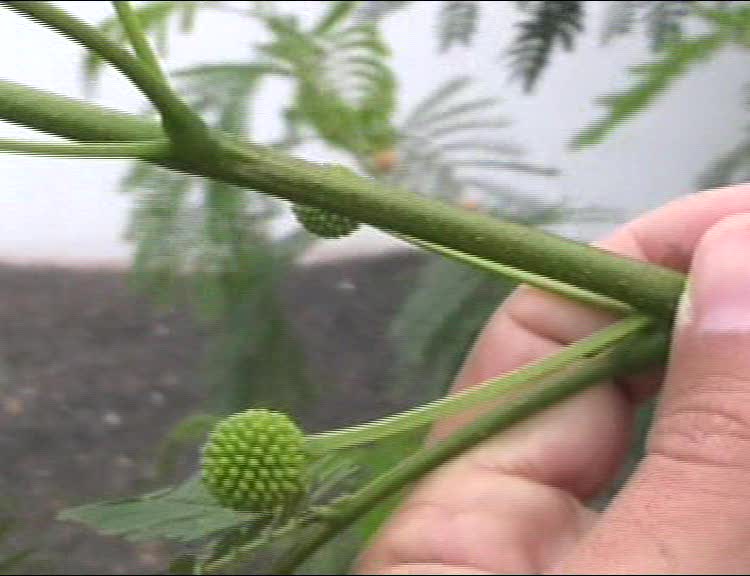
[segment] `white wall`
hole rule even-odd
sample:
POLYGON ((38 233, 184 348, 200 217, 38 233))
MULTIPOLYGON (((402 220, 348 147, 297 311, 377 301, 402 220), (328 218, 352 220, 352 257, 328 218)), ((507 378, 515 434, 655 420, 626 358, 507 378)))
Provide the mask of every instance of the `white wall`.
MULTIPOLYGON (((500 52, 514 36, 512 2, 483 2, 484 19, 473 49, 456 48, 444 57, 436 55, 434 30, 437 2, 423 2, 386 20, 385 31, 393 46, 395 66, 402 86, 402 106, 407 109, 443 80, 458 74, 472 73, 485 85, 487 92, 503 96, 507 115, 515 120, 510 135, 529 150, 528 160, 559 167, 563 174, 557 179, 523 180, 527 190, 546 197, 564 195, 583 203, 591 201, 623 210, 623 217, 644 211, 682 193, 694 190, 694 178, 710 158, 739 139, 745 124, 741 87, 750 77, 745 54, 728 51, 685 78, 651 109, 619 130, 603 145, 581 152, 571 152, 567 146, 572 135, 600 113, 593 99, 626 83, 625 68, 649 58, 642 39, 628 36, 605 48, 599 45, 599 22, 604 3, 590 3, 594 17, 587 20, 589 29, 572 54, 557 54, 534 95, 522 95, 517 84, 508 82, 508 69, 498 62, 500 52)), ((76 263, 126 263, 131 249, 121 238, 128 215, 129 199, 117 192, 117 184, 128 162, 104 160, 93 161, 0 156, 0 261, 76 263)), ((0 8, 0 77, 82 98, 80 75, 81 48, 41 27, 0 8)), ((196 34, 186 38, 175 37, 168 66, 241 58, 263 33, 259 28, 225 14, 208 13, 200 18, 196 34)), ((108 72, 95 100, 110 106, 137 113, 143 107, 142 97, 115 72, 108 72)), ((86 20, 97 22, 111 13, 109 2, 59 2, 86 20)), ((255 127, 261 138, 280 130, 275 114, 259 113, 255 127)), ((334 243, 339 251, 372 243, 372 235, 334 243)), ((274 89, 265 92, 257 110, 266 110, 284 97, 274 89)), ((294 9, 308 18, 320 9, 319 2, 293 2, 294 9)), ((31 132, 7 125, 0 125, 0 137, 25 137, 31 132)), ((309 148, 306 153, 316 157, 321 151, 309 148)))

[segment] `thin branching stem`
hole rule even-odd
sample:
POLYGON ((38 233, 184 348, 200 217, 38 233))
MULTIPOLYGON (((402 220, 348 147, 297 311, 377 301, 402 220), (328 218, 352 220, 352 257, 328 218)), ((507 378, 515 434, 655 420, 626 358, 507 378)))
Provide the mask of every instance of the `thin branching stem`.
POLYGON ((48 156, 53 157, 94 158, 128 158, 145 160, 154 162, 165 161, 170 155, 170 144, 168 140, 128 142, 59 143, 55 142, 37 142, 0 139, 0 152, 48 156))
MULTIPOLYGON (((667 354, 669 343, 668 335, 661 331, 644 331, 640 329, 624 342, 592 358, 585 359, 561 373, 544 380, 526 394, 487 413, 446 439, 411 456, 376 478, 332 509, 312 526, 309 532, 290 553, 286 554, 270 572, 274 574, 290 574, 324 544, 378 504, 430 471, 482 441, 538 412, 598 383, 621 376, 635 373, 663 362, 667 354)), ((227 565, 207 566, 206 574, 226 572, 227 565)))
POLYGON ((168 82, 159 62, 158 58, 150 43, 148 38, 144 32, 137 15, 133 9, 130 2, 126 0, 114 0, 112 3, 118 15, 119 19, 134 50, 139 58, 151 68, 153 73, 158 76, 162 83, 167 84, 168 82))
POLYGON ((132 81, 154 105, 160 113, 166 129, 174 139, 180 139, 191 133, 199 133, 205 131, 204 123, 152 68, 109 39, 96 28, 71 15, 64 10, 44 1, 2 0, 0 3, 22 15, 30 18, 86 47, 110 63, 132 81))
POLYGON ((376 441, 394 434, 405 432, 431 423, 474 407, 500 401, 511 401, 541 379, 566 368, 586 357, 594 356, 635 332, 644 328, 650 323, 650 318, 639 315, 634 315, 576 343, 568 346, 555 354, 497 378, 491 379, 479 385, 403 412, 391 415, 375 421, 343 429, 320 433, 308 437, 308 448, 313 454, 346 448, 376 441))
POLYGON ((497 263, 433 243, 393 233, 405 241, 425 249, 492 274, 501 276, 512 281, 526 284, 551 293, 620 315, 625 315, 633 313, 632 307, 620 301, 568 284, 563 283, 542 275, 535 274, 521 269, 497 263))

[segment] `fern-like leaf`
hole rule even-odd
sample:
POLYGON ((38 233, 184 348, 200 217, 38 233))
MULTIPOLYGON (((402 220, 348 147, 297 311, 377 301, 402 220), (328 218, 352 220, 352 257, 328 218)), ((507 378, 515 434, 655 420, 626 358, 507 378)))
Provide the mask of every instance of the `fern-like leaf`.
POLYGON ((638 21, 640 9, 643 3, 641 0, 616 0, 606 3, 606 12, 604 18, 604 25, 602 30, 601 39, 602 43, 606 44, 617 37, 630 33, 635 27, 638 21))
POLYGON ((659 51, 666 47, 670 42, 677 40, 682 36, 684 19, 691 14, 691 5, 695 2, 683 1, 663 1, 646 2, 644 19, 646 27, 646 32, 650 40, 651 46, 654 51, 659 51))
POLYGON ((608 109, 606 116, 583 130, 575 138, 573 144, 574 148, 581 148, 599 143, 618 126, 631 118, 649 105, 679 78, 689 71, 693 65, 711 56, 730 39, 725 35, 718 32, 689 39, 673 41, 653 62, 632 68, 632 74, 638 78, 637 84, 627 90, 599 98, 600 103, 608 109))
POLYGON ((176 71, 173 76, 180 84, 181 91, 197 111, 202 113, 211 124, 225 131, 244 136, 251 132, 249 122, 252 99, 262 80, 268 76, 278 74, 280 71, 269 65, 249 63, 220 63, 218 64, 205 64, 176 71))
POLYGON ((385 17, 394 13, 404 8, 413 3, 411 0, 367 0, 359 2, 354 13, 354 21, 361 24, 370 23, 376 24, 385 17))
POLYGON ((583 3, 578 1, 538 1, 526 8, 527 18, 518 24, 520 31, 509 52, 515 76, 522 80, 524 89, 528 92, 534 88, 554 49, 558 45, 567 50, 573 49, 575 36, 583 30, 584 10, 583 3))
POLYGON ((479 7, 477 2, 464 0, 444 1, 441 6, 439 21, 440 52, 448 51, 453 45, 458 43, 468 46, 475 34, 479 17, 479 7))
POLYGON ((348 4, 336 4, 311 31, 302 30, 294 19, 277 17, 268 19, 268 24, 275 36, 272 42, 260 47, 260 51, 297 83, 297 92, 294 108, 298 118, 313 127, 316 133, 329 144, 357 155, 364 155, 387 147, 394 140, 390 120, 395 104, 394 98, 395 80, 386 60, 389 53, 373 24, 352 24, 348 4))
MULTIPOLYGON (((479 195, 485 198, 501 191, 503 187, 497 179, 500 174, 514 171, 546 176, 554 174, 553 170, 521 161, 522 149, 502 136, 510 122, 499 114, 499 102, 494 98, 469 95, 470 79, 463 77, 451 80, 440 86, 415 107, 402 123, 396 153, 398 161, 394 170, 382 176, 392 183, 410 188, 423 194, 457 202, 479 195), (477 186, 477 182, 489 183, 494 181, 495 191, 477 186)), ((509 196, 503 191, 504 210, 508 208, 509 196)))
POLYGON ((642 26, 649 41, 653 51, 658 52, 672 41, 682 37, 684 20, 693 13, 692 9, 695 2, 683 0, 661 0, 657 1, 623 0, 609 2, 602 35, 602 42, 606 43, 615 38, 631 32, 638 26, 642 26))

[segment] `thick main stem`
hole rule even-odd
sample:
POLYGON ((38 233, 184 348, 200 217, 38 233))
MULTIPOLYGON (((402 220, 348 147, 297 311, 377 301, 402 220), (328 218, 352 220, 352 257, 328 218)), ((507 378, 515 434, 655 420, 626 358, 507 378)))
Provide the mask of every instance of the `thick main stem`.
MULTIPOLYGON (((619 300, 663 319, 672 320, 686 278, 678 272, 648 263, 622 257, 532 228, 461 209, 359 176, 344 168, 306 162, 263 147, 242 142, 212 130, 210 141, 216 148, 213 154, 178 156, 162 164, 169 168, 234 184, 302 203, 336 211, 360 221, 541 275, 619 300)), ((141 118, 110 111, 0 80, 0 118, 68 138, 85 141, 156 139, 159 127, 141 118), (141 130, 145 138, 135 136, 141 130), (71 117, 62 117, 62 110, 71 117)))

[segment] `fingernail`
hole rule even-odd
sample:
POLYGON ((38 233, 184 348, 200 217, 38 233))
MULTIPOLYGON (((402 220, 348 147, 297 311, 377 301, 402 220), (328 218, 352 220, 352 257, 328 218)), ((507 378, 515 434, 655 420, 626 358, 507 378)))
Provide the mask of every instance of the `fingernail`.
POLYGON ((750 214, 742 214, 724 220, 709 230, 699 244, 694 256, 690 272, 688 295, 683 297, 678 315, 679 323, 690 322, 696 330, 707 332, 750 332, 750 214))

